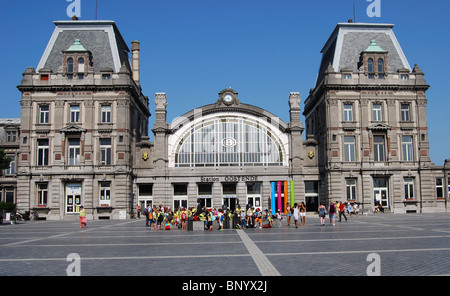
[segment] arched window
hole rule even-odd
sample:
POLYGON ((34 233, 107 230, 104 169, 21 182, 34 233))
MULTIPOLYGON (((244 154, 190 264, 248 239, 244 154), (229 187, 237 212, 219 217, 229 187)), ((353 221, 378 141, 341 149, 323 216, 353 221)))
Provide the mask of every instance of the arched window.
POLYGON ((374 60, 371 58, 369 58, 367 62, 367 68, 369 73, 373 73, 374 71, 374 60))
POLYGON ((73 73, 74 69, 74 65, 73 60, 74 59, 70 58, 68 59, 67 60, 67 72, 69 73, 73 73))
POLYGON ((379 57, 377 64, 378 64, 377 69, 378 67, 378 73, 382 73, 386 72, 384 70, 384 60, 380 58, 379 57))
POLYGON ((85 62, 84 58, 79 58, 78 61, 78 72, 84 72, 85 70, 85 62))
POLYGON ((248 119, 238 118, 221 118, 202 122, 194 126, 181 137, 178 143, 175 153, 175 167, 204 166, 233 166, 258 165, 266 166, 276 165, 278 166, 283 165, 283 151, 280 140, 275 137, 271 131, 257 122, 248 119))

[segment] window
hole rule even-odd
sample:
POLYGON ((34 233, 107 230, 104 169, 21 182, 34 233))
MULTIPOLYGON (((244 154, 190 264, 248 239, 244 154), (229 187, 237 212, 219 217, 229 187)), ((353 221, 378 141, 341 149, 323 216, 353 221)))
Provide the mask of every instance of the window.
POLYGON ((111 165, 111 154, 112 156, 111 149, 111 139, 109 138, 101 138, 100 141, 100 149, 101 157, 100 161, 101 165, 111 165))
POLYGON ((382 121, 382 105, 380 104, 373 104, 373 116, 372 120, 375 121, 382 121))
POLYGON ((111 78, 111 74, 102 74, 102 79, 105 80, 110 80, 111 78))
POLYGON ((400 80, 409 80, 409 75, 405 74, 401 74, 400 78, 402 79, 400 80))
POLYGON ((85 72, 85 62, 84 58, 79 58, 78 61, 78 72, 85 72))
POLYGON ((352 75, 350 74, 343 74, 342 78, 343 76, 343 79, 348 80, 352 78, 352 75))
POLYGON ((414 199, 414 179, 412 178, 404 178, 404 183, 405 199, 414 199))
POLYGON ((111 204, 111 183, 109 182, 101 182, 100 185, 100 194, 99 199, 100 197, 100 203, 99 201, 100 206, 110 206, 111 204))
POLYGON ((355 148, 355 137, 353 136, 345 136, 344 139, 344 154, 345 152, 344 160, 347 162, 352 162, 356 161, 355 148))
POLYGON ((16 142, 16 140, 17 132, 15 131, 8 131, 6 132, 7 136, 6 138, 8 143, 15 142, 16 142))
POLYGON ((6 187, 5 190, 5 202, 10 203, 14 203, 15 195, 15 188, 13 187, 6 187))
POLYGON ((70 58, 68 59, 67 60, 67 72, 69 73, 73 73, 74 71, 74 65, 73 60, 74 59, 70 58))
POLYGON ((411 136, 402 136, 402 157, 403 161, 412 161, 414 160, 413 155, 413 137, 411 136))
POLYGON ((436 199, 437 197, 439 199, 444 198, 444 193, 443 178, 436 178, 436 199))
POLYGON ((176 167, 211 166, 279 166, 283 164, 283 151, 280 139, 262 124, 250 119, 232 118, 222 118, 199 123, 191 129, 185 132, 180 138, 176 150, 174 162, 176 167))
POLYGON ((375 136, 373 137, 374 153, 374 161, 381 162, 381 161, 385 161, 385 147, 384 136, 375 136))
POLYGON ((367 69, 368 73, 372 73, 376 72, 374 70, 374 60, 371 58, 369 58, 367 62, 367 69))
POLYGON ((212 206, 212 184, 208 183, 201 183, 203 184, 198 184, 198 196, 200 203, 201 207, 206 206, 207 208, 211 208, 212 206))
POLYGON ((384 70, 384 60, 380 58, 379 58, 377 62, 378 73, 382 73, 386 72, 384 70))
POLYGON ((401 121, 410 121, 410 105, 408 104, 401 104, 401 121))
POLYGON ((353 121, 353 105, 351 104, 344 104, 344 121, 353 121))
POLYGON ((74 63, 72 58, 68 58, 70 59, 67 59, 67 74, 68 72, 67 78, 69 79, 73 79, 74 63))
POLYGON ((80 163, 80 154, 81 148, 80 143, 80 139, 73 138, 69 138, 68 140, 69 144, 69 154, 68 152, 69 160, 69 165, 79 165, 80 163))
POLYGON ((37 165, 40 166, 45 166, 49 165, 49 140, 47 139, 40 139, 38 140, 37 159, 37 165))
POLYGON ((109 105, 102 105, 101 108, 101 122, 104 123, 110 123, 111 121, 111 106, 109 105))
POLYGON ((9 165, 9 168, 5 170, 5 175, 14 175, 15 173, 15 157, 14 155, 10 155, 7 157, 11 158, 11 161, 9 165))
POLYGON ((73 123, 79 123, 80 121, 80 106, 76 105, 77 106, 70 106, 70 122, 73 123))
POLYGON ((173 185, 174 195, 174 205, 173 209, 176 210, 180 207, 185 208, 187 208, 187 189, 188 185, 186 184, 175 184, 173 185))
POLYGON ((48 124, 49 122, 49 106, 47 105, 41 105, 39 111, 39 123, 42 124, 48 124))
POLYGON ((37 192, 38 194, 38 205, 41 206, 46 206, 48 202, 48 184, 46 183, 44 184, 38 184, 37 192))
POLYGON ((346 179, 346 190, 347 200, 356 200, 356 180, 354 179, 346 179))

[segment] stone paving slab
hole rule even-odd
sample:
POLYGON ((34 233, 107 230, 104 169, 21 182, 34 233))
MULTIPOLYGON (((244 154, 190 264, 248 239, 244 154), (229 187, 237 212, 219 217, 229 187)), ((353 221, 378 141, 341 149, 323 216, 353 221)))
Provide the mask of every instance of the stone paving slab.
POLYGON ((377 271, 383 276, 411 276, 450 275, 450 216, 446 214, 380 214, 381 215, 351 217, 347 222, 336 222, 335 226, 320 226, 317 217, 308 215, 305 227, 282 226, 274 229, 253 229, 216 231, 184 231, 180 230, 156 231, 144 226, 146 220, 89 221, 87 229, 79 229, 79 223, 63 221, 32 221, 15 225, 7 224, 0 225, 0 276, 66 276, 68 267, 73 261, 67 261, 68 254, 77 254, 80 258, 79 270, 81 276, 149 276, 236 277, 287 276, 366 276, 371 270, 372 263, 377 263, 377 271), (377 254, 379 262, 368 260, 370 254, 377 254))

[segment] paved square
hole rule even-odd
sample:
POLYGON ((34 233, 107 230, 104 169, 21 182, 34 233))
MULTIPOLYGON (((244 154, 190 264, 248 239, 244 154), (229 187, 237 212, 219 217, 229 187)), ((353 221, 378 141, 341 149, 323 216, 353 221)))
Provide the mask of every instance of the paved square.
POLYGON ((79 271, 82 276, 235 276, 335 276, 366 276, 368 271, 377 271, 383 276, 450 275, 450 220, 448 214, 380 214, 371 216, 350 217, 347 222, 336 222, 335 226, 320 226, 317 215, 307 215, 306 227, 287 227, 285 221, 280 228, 190 232, 178 230, 164 231, 153 231, 145 226, 145 219, 113 221, 105 220, 89 221, 87 229, 79 229, 79 222, 55 221, 30 221, 14 225, 3 223, 0 227, 0 275, 49 276, 65 276, 72 261, 67 259, 70 253, 79 255, 79 271), (377 260, 370 259, 369 254, 379 256, 377 260), (374 263, 380 264, 372 270, 374 263))

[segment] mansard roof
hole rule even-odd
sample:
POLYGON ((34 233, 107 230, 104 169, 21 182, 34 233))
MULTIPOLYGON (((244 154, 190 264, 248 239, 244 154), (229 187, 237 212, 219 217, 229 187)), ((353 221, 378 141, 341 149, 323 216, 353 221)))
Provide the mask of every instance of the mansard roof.
POLYGON ((118 73, 123 63, 131 73, 131 68, 128 56, 130 51, 119 31, 114 21, 86 21, 74 20, 72 21, 54 21, 56 27, 52 35, 44 53, 37 67, 38 71, 43 68, 50 69, 54 74, 62 67, 63 55, 63 51, 67 51, 74 44, 74 40, 79 40, 86 51, 90 51, 92 55, 93 68, 95 72, 99 72, 102 68, 111 68, 118 73))
POLYGON ((339 72, 341 69, 346 68, 356 72, 358 71, 358 64, 360 60, 360 56, 362 52, 372 48, 371 42, 375 41, 378 48, 383 50, 383 52, 388 52, 388 64, 391 71, 396 72, 400 69, 407 69, 411 71, 411 68, 401 47, 393 31, 394 24, 379 24, 357 23, 339 23, 329 38, 322 50, 322 59, 317 81, 318 84, 322 79, 329 64, 331 64, 335 72, 339 72))

